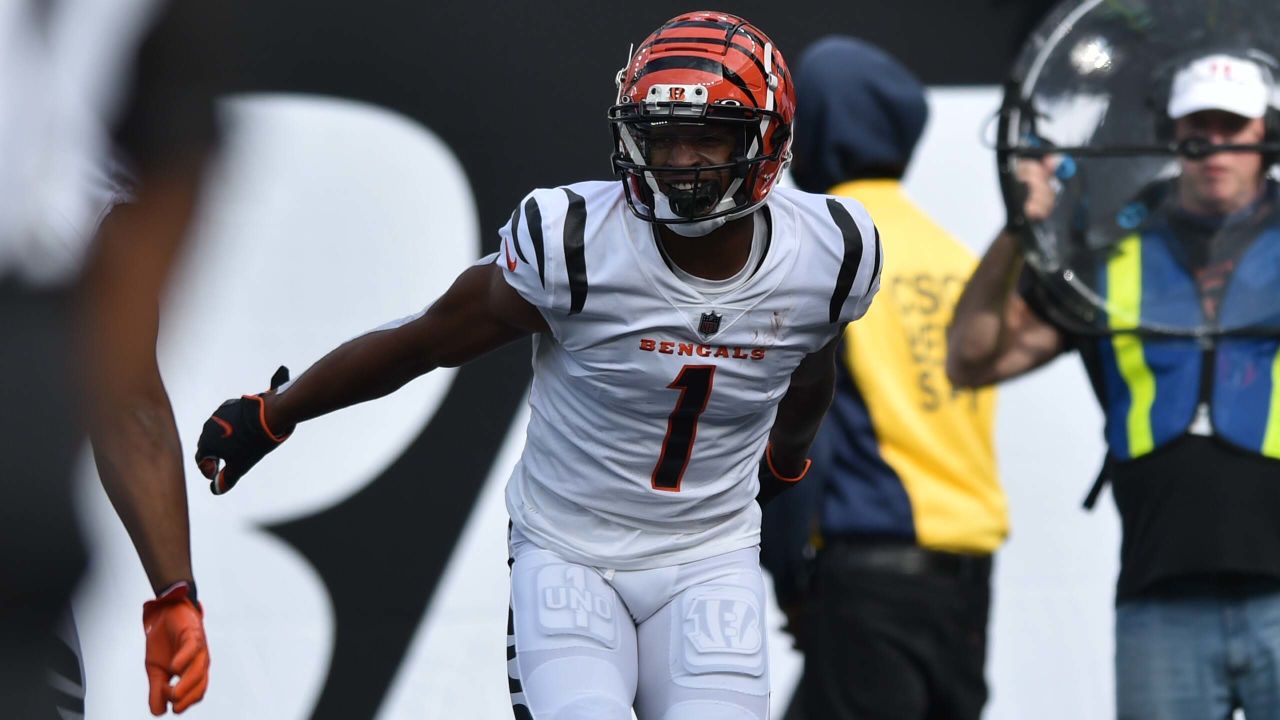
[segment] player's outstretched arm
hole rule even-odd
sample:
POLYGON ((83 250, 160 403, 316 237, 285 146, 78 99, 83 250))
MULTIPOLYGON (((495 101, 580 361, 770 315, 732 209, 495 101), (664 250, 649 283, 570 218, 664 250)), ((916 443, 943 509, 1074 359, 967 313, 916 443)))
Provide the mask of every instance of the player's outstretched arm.
POLYGON ((765 454, 761 461, 759 501, 765 503, 803 478, 809 468, 808 452, 834 396, 836 373, 836 352, 843 330, 826 345, 806 357, 792 374, 788 390, 780 402, 765 454))
POLYGON ((438 367, 456 367, 517 339, 549 329, 541 314, 506 283, 497 264, 476 265, 463 272, 449 289, 422 314, 403 323, 362 335, 337 347, 309 368, 285 392, 270 391, 225 402, 205 424, 195 456, 202 473, 213 481, 211 488, 217 495, 230 489, 255 463, 286 439, 299 423, 336 410, 390 394, 412 380, 438 367), (226 468, 219 472, 216 465, 225 460, 226 468))

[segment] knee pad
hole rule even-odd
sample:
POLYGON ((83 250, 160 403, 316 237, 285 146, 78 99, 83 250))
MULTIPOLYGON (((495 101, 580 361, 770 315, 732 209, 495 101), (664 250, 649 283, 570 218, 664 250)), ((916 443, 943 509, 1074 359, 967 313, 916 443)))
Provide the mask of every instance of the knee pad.
POLYGON ((673 706, 663 715, 662 720, 764 720, 767 713, 767 703, 764 709, 763 714, 747 707, 731 703, 706 700, 682 702, 673 706))
POLYGON ((620 704, 616 699, 602 695, 590 695, 574 699, 549 716, 549 720, 632 720, 631 707, 620 704))
POLYGON ((532 659, 522 685, 525 704, 530 708, 533 720, 615 720, 630 720, 635 686, 629 685, 622 669, 618 668, 603 657, 593 656, 570 655, 560 657, 532 659))

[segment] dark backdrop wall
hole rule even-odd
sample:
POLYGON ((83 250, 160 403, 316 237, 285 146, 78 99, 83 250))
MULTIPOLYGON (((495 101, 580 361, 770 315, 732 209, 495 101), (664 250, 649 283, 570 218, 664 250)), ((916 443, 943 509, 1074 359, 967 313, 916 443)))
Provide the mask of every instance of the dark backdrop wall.
MULTIPOLYGON (((246 90, 286 90, 339 95, 385 105, 420 121, 447 140, 471 176, 483 227, 497 228, 528 189, 607 175, 611 140, 603 113, 614 98, 613 73, 625 63, 629 44, 638 43, 663 20, 692 8, 689 4, 662 0, 634 3, 558 0, 543 3, 488 0, 437 2, 357 2, 337 0, 236 0, 236 26, 244 33, 239 87, 246 90)), ((900 58, 928 85, 992 85, 1002 79, 1020 41, 1051 4, 1048 0, 924 0, 817 2, 791 0, 786 2, 727 2, 717 7, 745 17, 766 31, 788 57, 795 58, 812 40, 832 32, 853 34, 874 42, 900 58)))
MULTIPOLYGON (((419 122, 447 141, 466 170, 476 201, 483 241, 475 256, 496 247, 496 232, 518 200, 531 189, 609 175, 610 135, 603 114, 614 97, 613 74, 625 63, 627 50, 662 21, 691 7, 664 0, 646 3, 552 2, 357 2, 333 0, 234 0, 235 90, 335 95, 382 105, 419 122)), ((306 556, 322 576, 337 613, 334 652, 314 718, 373 718, 424 611, 528 381, 528 349, 521 343, 460 370, 444 404, 403 456, 352 499, 315 515, 270 528, 306 556), (369 591, 393 582, 393 592, 369 591)), ((1023 37, 1048 8, 1046 0, 910 0, 840 3, 793 1, 783 2, 731 2, 720 7, 754 21, 793 59, 812 41, 830 32, 854 34, 873 41, 903 59, 929 85, 999 83, 1023 37)), ((424 242, 447 243, 451 238, 424 238, 424 242)), ((305 308, 282 308, 285 317, 305 308)))

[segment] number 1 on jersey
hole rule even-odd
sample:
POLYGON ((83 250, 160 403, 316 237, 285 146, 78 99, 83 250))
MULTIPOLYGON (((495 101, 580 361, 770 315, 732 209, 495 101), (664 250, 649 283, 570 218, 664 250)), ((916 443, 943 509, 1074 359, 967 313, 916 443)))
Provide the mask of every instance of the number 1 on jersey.
POLYGON ((691 456, 700 416, 706 409, 713 384, 716 367, 712 365, 685 365, 668 388, 681 391, 675 407, 668 419, 667 429, 658 461, 652 473, 651 484, 654 489, 675 492, 679 491, 682 478, 691 456))

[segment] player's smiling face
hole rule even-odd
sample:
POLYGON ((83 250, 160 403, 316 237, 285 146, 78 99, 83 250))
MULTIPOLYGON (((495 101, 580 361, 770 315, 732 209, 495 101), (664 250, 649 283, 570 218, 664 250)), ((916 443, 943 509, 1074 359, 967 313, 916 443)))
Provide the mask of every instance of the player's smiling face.
POLYGON ((671 123, 651 125, 647 134, 649 150, 649 161, 652 165, 676 167, 694 167, 729 163, 736 143, 736 130, 730 126, 711 124, 687 124, 671 123))
POLYGON ((649 165, 662 167, 688 169, 688 172, 668 171, 654 173, 661 192, 672 200, 673 210, 680 216, 695 217, 710 213, 729 183, 731 174, 728 169, 710 170, 698 170, 710 166, 725 165, 731 162, 737 143, 740 130, 731 126, 710 124, 672 124, 651 125, 646 135, 649 165))

